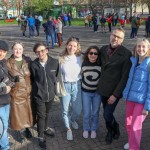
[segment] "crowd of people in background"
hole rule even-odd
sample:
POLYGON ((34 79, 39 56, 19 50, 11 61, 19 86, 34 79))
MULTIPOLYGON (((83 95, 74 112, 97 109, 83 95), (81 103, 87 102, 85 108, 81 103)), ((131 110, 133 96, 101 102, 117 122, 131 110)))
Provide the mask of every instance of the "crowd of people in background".
POLYGON ((100 16, 97 12, 96 14, 90 14, 86 16, 85 16, 84 20, 85 28, 89 28, 93 27, 93 31, 95 32, 99 32, 106 33, 106 22, 108 26, 108 32, 110 32, 112 31, 112 27, 115 27, 119 25, 120 27, 124 28, 127 22, 131 24, 131 31, 130 38, 137 38, 138 31, 140 26, 141 26, 142 22, 145 22, 145 37, 149 37, 150 35, 150 15, 146 20, 142 20, 142 19, 139 14, 134 13, 133 16, 132 16, 128 18, 126 14, 122 14, 118 15, 118 13, 109 14, 103 15, 105 14, 101 15, 100 16), (99 28, 100 26, 101 28, 101 29, 99 28))
MULTIPOLYGON (((46 35, 46 44, 48 47, 51 39, 52 44, 51 48, 53 49, 56 45, 61 46, 63 41, 63 28, 67 26, 69 27, 72 26, 72 14, 70 13, 63 13, 65 14, 60 14, 60 16, 56 18, 56 17, 49 16, 47 22, 47 23, 43 22, 43 18, 40 14, 39 16, 35 15, 36 16, 29 15, 29 17, 25 16, 20 17, 19 15, 17 18, 18 26, 21 26, 22 34, 23 36, 27 36, 31 38, 35 37, 36 36, 40 36, 40 29, 41 25, 42 25, 44 29, 43 29, 46 35), (45 25, 50 21, 50 17, 53 25, 52 26, 54 27, 52 27, 47 28, 45 25), (29 35, 26 35, 27 25, 29 29, 29 35)), ((141 16, 135 13, 130 18, 125 14, 112 13, 106 14, 100 14, 96 13, 94 14, 88 14, 88 15, 84 17, 84 20, 85 28, 93 28, 94 33, 100 32, 104 33, 111 32, 113 27, 119 26, 123 28, 125 27, 126 23, 130 23, 131 25, 131 31, 130 38, 137 38, 138 30, 142 22, 142 18, 139 17, 141 16), (108 25, 108 30, 107 28, 108 25)), ((150 35, 150 18, 149 16, 145 22, 145 37, 149 37, 150 35)))

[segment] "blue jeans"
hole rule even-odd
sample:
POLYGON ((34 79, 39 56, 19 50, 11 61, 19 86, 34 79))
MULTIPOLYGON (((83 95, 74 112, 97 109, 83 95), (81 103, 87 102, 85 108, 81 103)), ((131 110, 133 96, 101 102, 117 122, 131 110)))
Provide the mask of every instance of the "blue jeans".
POLYGON ((70 127, 70 122, 69 124, 70 120, 69 122, 70 118, 72 122, 76 121, 80 114, 82 109, 81 94, 81 82, 79 81, 77 82, 68 82, 64 83, 67 94, 66 96, 62 97, 61 96, 60 103, 61 101, 62 114, 63 120, 66 128, 69 129, 70 127), (70 117, 69 113, 69 106, 71 102, 72 112, 70 117))
POLYGON ((92 93, 90 92, 86 92, 82 91, 82 95, 83 107, 83 129, 86 131, 96 131, 98 127, 99 123, 99 114, 101 102, 101 96, 96 92, 92 93), (91 128, 90 126, 91 123, 91 128))
POLYGON ((54 48, 54 40, 55 42, 54 34, 49 34, 51 35, 46 35, 46 45, 49 46, 50 39, 52 39, 52 48, 54 48))
POLYGON ((0 117, 2 118, 4 125, 4 133, 1 139, 0 140, 0 145, 2 150, 8 150, 10 148, 9 143, 7 131, 8 127, 9 114, 10 110, 10 105, 9 104, 1 107, 0 108, 0 117))
POLYGON ((29 26, 29 36, 34 36, 34 26, 29 26))
POLYGON ((58 39, 57 34, 58 33, 54 32, 54 36, 55 42, 53 43, 58 43, 58 39))

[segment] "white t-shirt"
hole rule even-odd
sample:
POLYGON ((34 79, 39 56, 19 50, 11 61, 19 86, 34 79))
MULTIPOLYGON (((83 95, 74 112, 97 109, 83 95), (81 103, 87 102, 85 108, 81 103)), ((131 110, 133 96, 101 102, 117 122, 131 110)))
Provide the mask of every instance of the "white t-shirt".
POLYGON ((81 71, 81 62, 80 57, 78 57, 74 55, 68 55, 70 56, 66 56, 65 59, 64 63, 62 63, 61 70, 62 68, 63 81, 66 82, 75 82, 79 80, 80 78, 81 80, 81 73, 80 75, 81 71))
POLYGON ((38 19, 41 23, 43 21, 43 17, 42 16, 38 16, 38 19))

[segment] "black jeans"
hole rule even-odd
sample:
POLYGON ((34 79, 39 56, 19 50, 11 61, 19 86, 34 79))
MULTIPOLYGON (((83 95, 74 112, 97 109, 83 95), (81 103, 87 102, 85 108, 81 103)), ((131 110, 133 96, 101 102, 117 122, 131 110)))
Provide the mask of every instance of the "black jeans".
POLYGON ((37 36, 39 36, 39 34, 40 26, 36 26, 37 36))
POLYGON ((112 104, 108 104, 107 101, 109 97, 106 97, 102 96, 102 100, 104 112, 103 115, 105 120, 106 126, 106 127, 108 130, 112 130, 114 125, 117 123, 113 114, 118 103, 119 99, 115 99, 117 100, 112 104))
POLYGON ((54 99, 49 102, 47 102, 37 101, 39 100, 35 101, 37 116, 37 126, 38 136, 44 138, 44 133, 45 129, 49 128, 48 127, 49 120, 50 110, 50 109, 54 100, 54 99))
POLYGON ((111 23, 108 23, 109 32, 111 32, 111 23))

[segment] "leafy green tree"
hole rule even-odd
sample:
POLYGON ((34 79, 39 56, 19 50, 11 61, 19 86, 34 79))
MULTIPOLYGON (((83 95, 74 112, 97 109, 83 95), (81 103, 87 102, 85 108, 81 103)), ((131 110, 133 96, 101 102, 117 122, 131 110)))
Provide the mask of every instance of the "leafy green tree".
POLYGON ((52 8, 54 4, 54 0, 32 0, 32 5, 34 6, 35 10, 36 11, 41 12, 39 11, 47 10, 48 11, 52 9, 50 8, 52 8))
POLYGON ((150 15, 150 0, 141 0, 141 2, 146 4, 148 8, 149 12, 150 15))
POLYGON ((8 0, 1 0, 0 3, 0 7, 2 8, 5 15, 5 19, 7 16, 7 14, 10 7, 10 1, 8 0))

